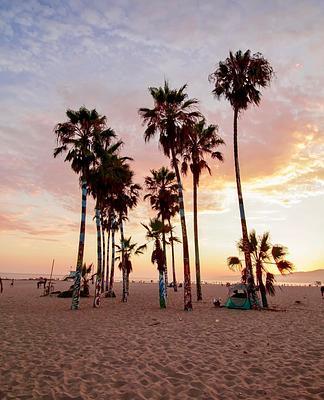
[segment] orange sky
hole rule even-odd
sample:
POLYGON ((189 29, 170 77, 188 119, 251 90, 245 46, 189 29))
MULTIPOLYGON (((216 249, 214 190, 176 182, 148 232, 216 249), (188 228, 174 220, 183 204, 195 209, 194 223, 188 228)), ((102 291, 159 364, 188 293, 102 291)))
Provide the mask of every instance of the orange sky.
MULTIPOLYGON (((269 2, 220 2, 217 8, 212 1, 197 2, 187 1, 185 10, 180 1, 169 2, 169 7, 147 2, 111 2, 107 3, 95 2, 91 9, 81 2, 65 2, 54 8, 35 1, 32 9, 27 3, 2 2, 0 9, 0 28, 2 37, 0 66, 1 104, 0 110, 1 160, 0 193, 0 271, 43 273, 49 271, 52 258, 56 260, 55 269, 57 274, 65 274, 76 261, 81 196, 77 177, 61 159, 52 159, 55 142, 53 128, 57 122, 64 121, 66 108, 94 107, 102 114, 107 115, 109 123, 125 142, 123 153, 132 157, 137 182, 141 183, 151 168, 169 164, 159 150, 156 142, 144 144, 143 129, 137 113, 138 108, 153 105, 146 87, 161 85, 166 77, 174 88, 188 82, 188 95, 200 99, 200 107, 208 122, 219 125, 219 131, 226 143, 224 165, 211 160, 212 176, 203 175, 199 190, 200 251, 202 262, 202 279, 214 279, 227 274, 226 257, 237 254, 235 244, 241 234, 234 176, 232 137, 232 112, 228 103, 213 99, 207 77, 219 60, 224 60, 230 50, 250 48, 252 52, 260 51, 271 63, 276 73, 272 86, 264 90, 260 107, 247 110, 239 120, 240 161, 248 228, 261 233, 270 230, 272 242, 286 245, 298 271, 324 268, 323 233, 324 164, 323 159, 324 106, 323 33, 322 25, 323 3, 319 1, 269 2)), ((148 215, 152 215, 147 204, 142 202, 131 215, 125 232, 140 244, 144 243, 144 231, 139 222, 148 222, 148 215)), ((85 256, 86 262, 96 262, 93 202, 89 200, 85 256)), ((157 272, 151 264, 149 252, 134 260, 134 277, 156 277, 157 272)), ((191 245, 193 241, 191 205, 191 177, 185 180, 185 194, 188 228, 191 245)), ((177 273, 181 280, 181 246, 177 248, 177 273)), ((191 248, 192 272, 194 277, 193 249, 191 248)))

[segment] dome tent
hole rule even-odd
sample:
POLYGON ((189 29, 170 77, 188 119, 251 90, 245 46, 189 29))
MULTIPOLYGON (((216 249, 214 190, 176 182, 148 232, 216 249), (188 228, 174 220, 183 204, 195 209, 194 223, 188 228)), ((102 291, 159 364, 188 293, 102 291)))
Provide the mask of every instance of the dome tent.
POLYGON ((228 298, 225 304, 225 307, 235 309, 251 309, 251 305, 247 289, 247 285, 241 283, 239 284, 235 284, 228 287, 228 298))

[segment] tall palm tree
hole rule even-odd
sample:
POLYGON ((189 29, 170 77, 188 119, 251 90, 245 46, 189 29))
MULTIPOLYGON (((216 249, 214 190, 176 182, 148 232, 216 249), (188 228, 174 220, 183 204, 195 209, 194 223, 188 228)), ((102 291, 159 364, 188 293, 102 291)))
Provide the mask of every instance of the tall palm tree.
POLYGON ((188 136, 183 155, 182 172, 186 175, 189 165, 193 178, 193 205, 194 227, 195 253, 196 274, 197 296, 198 301, 202 301, 202 295, 200 267, 198 231, 197 193, 200 176, 205 168, 211 176, 211 170, 204 156, 207 155, 214 159, 221 161, 223 161, 223 156, 221 152, 216 150, 216 148, 224 143, 223 139, 218 134, 218 127, 215 125, 210 125, 206 126, 205 120, 203 119, 195 124, 195 125, 188 136))
POLYGON ((152 264, 157 263, 157 268, 159 272, 159 296, 160 308, 166 308, 166 295, 164 275, 165 265, 165 256, 161 244, 162 232, 164 228, 162 222, 157 218, 153 218, 155 219, 150 219, 149 225, 141 224, 146 230, 146 240, 154 242, 152 255, 151 256, 151 260, 152 264))
MULTIPOLYGON (((284 259, 288 252, 286 247, 278 244, 274 245, 270 244, 270 238, 269 231, 260 236, 257 236, 255 230, 250 231, 249 239, 250 253, 253 261, 252 262, 256 272, 256 277, 262 300, 262 304, 264 308, 268 308, 267 293, 273 296, 275 292, 274 284, 275 280, 274 275, 267 270, 267 265, 275 265, 281 274, 292 272, 294 269, 294 264, 284 259), (264 272, 266 276, 266 283, 263 282, 263 276, 264 272)), ((241 263, 241 260, 237 257, 229 257, 227 261, 229 267, 233 270, 238 270, 242 272, 243 281, 246 275, 241 263)), ((238 243, 238 248, 240 252, 244 253, 244 246, 242 238, 238 243)))
MULTIPOLYGON (((144 197, 144 199, 149 199, 152 208, 158 211, 158 217, 160 217, 164 228, 165 226, 165 222, 169 220, 175 213, 178 209, 178 187, 175 178, 175 173, 164 167, 162 167, 158 170, 151 170, 151 176, 145 177, 145 185, 148 192, 144 197)), ((168 281, 166 247, 166 229, 163 229, 162 234, 163 250, 165 257, 165 263, 164 270, 166 293, 167 294, 168 281)), ((173 277, 175 274, 173 270, 173 277)))
POLYGON ((65 160, 71 163, 73 171, 79 174, 82 191, 82 204, 80 229, 77 261, 71 309, 76 311, 79 307, 81 275, 83 260, 85 237, 86 209, 87 195, 87 182, 90 169, 95 160, 93 152, 93 141, 94 135, 98 132, 104 132, 106 125, 106 117, 99 115, 95 109, 89 110, 82 106, 78 111, 67 109, 66 114, 68 121, 56 124, 54 131, 57 141, 57 146, 54 150, 54 157, 57 157, 59 154, 66 153, 65 160))
POLYGON ((145 249, 146 249, 146 244, 138 246, 137 243, 132 243, 131 241, 131 237, 127 238, 125 238, 123 244, 122 242, 120 246, 116 244, 117 251, 116 251, 119 255, 114 259, 119 260, 120 260, 123 252, 124 256, 124 263, 123 265, 122 260, 119 264, 118 267, 122 272, 124 268, 126 271, 127 278, 126 279, 126 285, 127 297, 129 294, 129 275, 133 270, 132 264, 132 260, 131 260, 133 255, 138 255, 143 254, 145 249))
POLYGON ((234 55, 231 51, 225 61, 221 61, 215 71, 209 76, 209 80, 213 83, 214 87, 212 92, 218 99, 222 97, 229 101, 233 109, 234 113, 233 129, 234 133, 234 155, 236 180, 244 248, 245 261, 248 277, 248 282, 249 292, 252 297, 252 302, 256 303, 256 299, 254 287, 254 282, 251 257, 249 251, 248 234, 242 193, 238 153, 237 134, 237 122, 239 114, 248 108, 251 103, 258 106, 261 100, 261 93, 259 89, 269 85, 273 75, 273 69, 267 60, 259 53, 251 54, 250 50, 243 52, 239 50, 234 55))
POLYGON ((94 150, 96 157, 96 162, 94 167, 89 174, 89 190, 96 200, 95 212, 95 216, 97 232, 97 265, 96 286, 93 307, 100 307, 100 294, 102 291, 102 285, 104 278, 102 248, 101 244, 102 236, 102 217, 106 203, 106 198, 108 193, 113 191, 123 183, 123 176, 121 172, 123 171, 123 158, 118 157, 118 152, 123 143, 121 140, 111 145, 111 138, 115 137, 115 133, 111 130, 110 134, 104 141, 100 135, 94 143, 94 150))
POLYGON ((144 135, 145 141, 149 141, 159 133, 159 142, 165 155, 171 159, 171 164, 174 169, 176 176, 178 185, 179 209, 182 231, 183 254, 184 268, 184 309, 187 311, 192 310, 192 301, 190 271, 188 239, 186 224, 182 182, 178 162, 177 155, 183 151, 183 146, 190 130, 194 124, 201 115, 197 109, 198 100, 194 99, 189 99, 187 93, 185 92, 187 85, 182 86, 180 89, 170 89, 168 83, 164 82, 164 87, 150 87, 149 90, 154 102, 154 109, 142 108, 139 109, 139 114, 144 122, 147 126, 144 135))

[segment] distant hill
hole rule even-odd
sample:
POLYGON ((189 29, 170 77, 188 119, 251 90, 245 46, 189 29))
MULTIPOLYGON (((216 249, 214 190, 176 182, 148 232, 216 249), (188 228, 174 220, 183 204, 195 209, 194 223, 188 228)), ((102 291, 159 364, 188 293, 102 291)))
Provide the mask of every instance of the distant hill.
MULTIPOLYGON (((321 281, 324 286, 324 269, 316 269, 318 270, 308 271, 295 272, 291 274, 285 275, 276 274, 275 276, 277 283, 284 283, 291 284, 296 283, 309 284, 313 284, 317 281, 321 281)), ((232 275, 225 275, 217 277, 216 281, 227 282, 240 281, 240 275, 234 274, 232 275)))
POLYGON ((278 282, 287 283, 305 283, 314 284, 316 280, 317 281, 321 281, 323 285, 324 283, 324 269, 316 269, 318 270, 309 271, 295 272, 291 274, 285 275, 275 275, 276 279, 278 282))

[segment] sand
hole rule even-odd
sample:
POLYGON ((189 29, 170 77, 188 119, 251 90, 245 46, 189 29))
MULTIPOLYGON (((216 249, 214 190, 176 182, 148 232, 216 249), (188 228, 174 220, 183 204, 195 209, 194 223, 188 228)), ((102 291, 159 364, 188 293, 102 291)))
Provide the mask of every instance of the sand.
MULTIPOLYGON (((319 288, 301 287, 286 287, 271 299, 271 305, 286 310, 285 312, 255 311, 243 311, 214 308, 211 301, 214 296, 226 297, 227 287, 212 285, 203 285, 204 302, 198 304, 194 301, 194 311, 189 313, 182 312, 183 290, 176 293, 169 289, 169 304, 166 310, 159 310, 157 284, 131 284, 128 304, 120 302, 120 284, 116 287, 118 296, 114 299, 103 299, 101 309, 92 309, 92 299, 81 299, 81 310, 69 311, 71 299, 61 299, 54 297, 40 297, 42 290, 36 288, 36 281, 16 281, 12 288, 9 281, 4 281, 4 293, 0 297, 0 399, 213 399, 270 399, 304 399, 315 400, 324 398, 324 301, 321 297, 319 288)), ((68 284, 61 282, 55 284, 55 290, 67 288, 68 284)))

